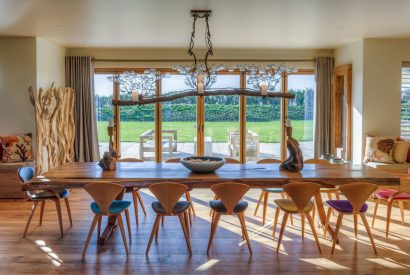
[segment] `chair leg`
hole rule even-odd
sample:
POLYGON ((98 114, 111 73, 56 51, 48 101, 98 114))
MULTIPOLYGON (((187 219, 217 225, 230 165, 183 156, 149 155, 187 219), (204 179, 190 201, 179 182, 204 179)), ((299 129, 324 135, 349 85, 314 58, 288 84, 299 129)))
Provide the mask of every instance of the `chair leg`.
POLYGON ((82 254, 82 258, 84 258, 88 247, 89 243, 90 240, 96 224, 98 219, 97 215, 95 215, 92 222, 87 238, 84 246, 82 254))
POLYGON ((337 220, 335 231, 333 238, 331 253, 332 254, 334 254, 335 245, 336 245, 338 237, 338 234, 342 223, 343 215, 342 213, 339 213, 337 220))
POLYGON ((324 238, 326 238, 328 226, 329 226, 330 218, 332 211, 331 207, 329 207, 327 213, 326 217, 325 224, 323 227, 324 234, 324 238))
POLYGON ((263 225, 265 225, 266 216, 268 201, 269 196, 269 192, 265 192, 264 196, 263 209, 263 225))
POLYGON ((305 213, 301 213, 301 225, 302 235, 302 239, 304 239, 305 223, 305 213))
POLYGON ((375 254, 377 255, 377 251, 375 245, 374 239, 369 226, 367 220, 365 216, 365 213, 361 213, 360 215, 362 220, 364 224, 370 240, 372 244, 373 248, 375 254))
POLYGON ((277 246, 276 252, 278 253, 285 229, 287 220, 289 215, 289 213, 285 212, 283 217, 280 233, 277 246))
POLYGON ((126 252, 127 257, 129 253, 128 251, 128 247, 126 237, 124 226, 122 218, 122 215, 120 214, 116 216, 117 218, 121 233, 123 241, 123 242, 126 252))
POLYGON ((144 214, 145 217, 146 215, 146 211, 145 206, 142 199, 140 192, 137 190, 136 193, 137 198, 140 204, 144 214))
POLYGON ((195 211, 194 206, 191 195, 190 196, 190 192, 186 191, 188 192, 185 192, 186 197, 188 202, 190 202, 191 206, 190 207, 192 211, 193 216, 197 216, 196 215, 195 211))
POLYGON ((393 204, 393 201, 389 201, 391 202, 388 202, 387 206, 387 210, 386 225, 386 238, 388 238, 389 230, 391 215, 392 208, 393 204))
POLYGON ((318 248, 319 252, 322 253, 319 240, 317 234, 316 229, 315 231, 315 226, 313 218, 310 215, 310 213, 306 213, 306 216, 311 228, 313 234, 318 248))
POLYGON ((243 212, 239 214, 238 213, 238 217, 241 224, 242 232, 242 233, 245 237, 249 251, 249 252, 252 256, 252 250, 251 245, 248 234, 245 220, 245 216, 243 212))
MULTIPOLYGON (((184 212, 183 215, 184 219, 186 224, 188 225, 189 223, 188 218, 190 221, 192 220, 187 217, 189 216, 190 218, 190 215, 186 212, 184 212)), ((188 237, 189 235, 190 232, 189 231, 189 225, 187 228, 188 237)), ((192 224, 191 225, 192 227, 192 224)))
POLYGON ((102 220, 102 216, 100 216, 102 215, 98 216, 98 224, 97 231, 98 239, 100 238, 101 226, 102 220))
POLYGON ((164 222, 165 216, 162 216, 161 221, 162 228, 164 226, 164 222))
POLYGON ((404 205, 403 201, 400 200, 398 201, 401 215, 402 226, 403 225, 405 224, 404 215, 404 205))
MULTIPOLYGON (((211 207, 209 214, 211 217, 213 210, 211 207)), ((214 196, 213 200, 217 200, 218 198, 218 196, 214 195, 214 196)))
POLYGON ((147 247, 146 251, 146 255, 148 255, 152 241, 156 232, 158 227, 159 227, 159 223, 161 218, 161 215, 157 214, 150 237, 147 247))
POLYGON ((45 205, 45 200, 41 202, 40 210, 40 214, 39 225, 41 226, 42 224, 43 216, 45 205))
MULTIPOLYGON (((332 193, 328 192, 327 191, 327 196, 329 200, 330 200, 334 199, 332 197, 332 193)), ((333 215, 336 215, 335 210, 334 212, 332 208, 331 207, 331 211, 333 215)))
POLYGON ((189 253, 192 257, 192 252, 190 242, 188 230, 188 224, 185 223, 185 218, 184 220, 183 214, 179 214, 178 217, 180 221, 180 223, 182 227, 183 231, 187 246, 189 253))
POLYGON ((64 198, 64 199, 66 206, 69 218, 71 228, 73 226, 72 223, 72 218, 70 206, 68 198, 64 198))
POLYGON ((36 209, 38 205, 38 201, 34 201, 34 203, 33 203, 31 212, 26 225, 25 230, 23 234, 23 238, 25 238, 30 224, 36 209))
POLYGON ((372 227, 374 227, 374 225, 376 217, 379 204, 381 199, 377 199, 375 206, 374 212, 372 220, 372 227))
POLYGON ((280 208, 278 207, 276 207, 275 215, 274 220, 273 228, 272 237, 275 238, 275 236, 277 225, 279 215, 280 211, 280 208))
POLYGON ((357 238, 358 230, 358 219, 357 215, 353 215, 354 221, 354 230, 355 238, 357 238))
POLYGON ((215 234, 221 214, 214 212, 216 213, 214 217, 213 221, 211 225, 211 229, 210 236, 207 249, 207 255, 209 255, 210 250, 212 242, 214 238, 215 234))
POLYGON ((315 221, 316 210, 316 206, 314 205, 316 205, 314 202, 312 210, 312 220, 315 221))
POLYGON ((139 226, 139 222, 138 207, 137 196, 137 192, 140 192, 136 190, 134 190, 133 192, 132 190, 132 195, 134 210, 135 214, 136 224, 137 228, 139 226))
POLYGON ((58 218, 60 229, 61 236, 63 237, 63 230, 62 217, 60 201, 57 197, 57 199, 54 199, 56 206, 58 218))
POLYGON ((257 212, 259 208, 261 202, 264 195, 264 192, 262 191, 259 198, 254 212, 254 216, 258 215, 257 214, 257 212))
MULTIPOLYGON (((290 198, 285 194, 287 193, 281 192, 283 193, 280 193, 282 199, 290 198)), ((290 216, 290 220, 292 227, 294 224, 293 219, 293 215, 292 214, 288 215, 290 216)))
POLYGON ((131 234, 131 228, 130 217, 128 209, 125 209, 124 211, 125 213, 127 225, 129 236, 130 240, 132 239, 131 234))

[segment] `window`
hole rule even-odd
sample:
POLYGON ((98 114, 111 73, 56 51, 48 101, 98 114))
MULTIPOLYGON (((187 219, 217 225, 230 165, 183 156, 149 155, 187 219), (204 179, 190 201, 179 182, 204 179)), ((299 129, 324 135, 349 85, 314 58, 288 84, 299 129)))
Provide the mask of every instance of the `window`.
POLYGON ((410 66, 408 67, 403 67, 402 70, 401 93, 401 136, 405 139, 410 139, 410 66))

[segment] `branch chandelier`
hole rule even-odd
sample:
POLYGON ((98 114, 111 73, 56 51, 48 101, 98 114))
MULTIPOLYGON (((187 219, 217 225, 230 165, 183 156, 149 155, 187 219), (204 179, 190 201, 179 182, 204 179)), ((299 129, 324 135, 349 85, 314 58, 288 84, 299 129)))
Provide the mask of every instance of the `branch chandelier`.
POLYGON ((171 92, 164 95, 157 96, 155 92, 156 81, 169 77, 169 73, 161 73, 153 69, 148 69, 141 73, 129 72, 129 71, 109 77, 108 80, 122 85, 127 94, 131 95, 131 100, 113 100, 114 105, 121 106, 142 105, 168 101, 190 96, 240 95, 279 98, 294 98, 294 95, 289 93, 273 92, 276 86, 279 82, 283 73, 291 73, 296 72, 295 66, 288 66, 284 64, 259 66, 251 64, 238 64, 234 65, 216 64, 208 65, 208 60, 209 56, 213 56, 213 50, 209 25, 210 10, 192 10, 191 14, 193 18, 191 37, 189 48, 187 53, 192 57, 194 61, 192 65, 173 65, 171 68, 180 74, 185 76, 184 83, 192 89, 171 92), (223 72, 227 72, 238 71, 247 75, 247 88, 235 88, 213 89, 212 87, 217 80, 218 73, 223 72), (203 60, 197 58, 193 50, 195 43, 196 23, 198 19, 205 19, 206 26, 205 35, 205 39, 207 51, 203 60))

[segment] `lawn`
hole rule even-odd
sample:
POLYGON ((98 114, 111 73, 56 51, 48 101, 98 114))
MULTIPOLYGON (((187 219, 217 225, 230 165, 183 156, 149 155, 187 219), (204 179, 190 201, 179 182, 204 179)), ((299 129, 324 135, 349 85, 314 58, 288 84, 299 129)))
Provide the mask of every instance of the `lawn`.
MULTIPOLYGON (((258 134, 260 142, 280 142, 280 121, 269 121, 267 122, 246 122, 247 129, 252 131, 258 134)), ((126 142, 135 142, 139 141, 139 135, 150 129, 154 129, 154 122, 139 122, 125 121, 121 123, 121 141, 126 142)), ((227 142, 227 130, 239 130, 239 122, 206 122, 205 129, 205 136, 211 136, 214 143, 215 142, 227 142)), ((178 136, 178 142, 192 142, 196 133, 196 122, 163 122, 162 126, 164 130, 177 130, 178 136)), ((313 120, 292 120, 293 132, 293 136, 299 141, 307 141, 312 140, 313 134, 313 120)), ((99 140, 103 142, 108 142, 107 128, 107 121, 99 121, 97 125, 98 129, 99 140)))

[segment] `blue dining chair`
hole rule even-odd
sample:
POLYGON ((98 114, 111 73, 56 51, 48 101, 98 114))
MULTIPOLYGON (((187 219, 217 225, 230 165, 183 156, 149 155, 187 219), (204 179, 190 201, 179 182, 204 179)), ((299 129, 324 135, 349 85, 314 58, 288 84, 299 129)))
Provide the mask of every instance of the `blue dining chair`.
MULTIPOLYGON (((63 236, 63 229, 61 209, 60 199, 64 199, 69 217, 70 225, 72 228, 72 219, 70 207, 68 198, 70 193, 67 189, 61 189, 59 190, 44 190, 36 192, 34 191, 26 191, 27 200, 33 202, 31 213, 29 217, 24 231, 23 238, 25 238, 32 219, 34 215, 36 209, 39 203, 41 203, 40 218, 39 224, 42 224, 43 215, 44 211, 45 203, 48 200, 54 201, 56 206, 61 236, 63 236)), ((23 166, 18 169, 18 175, 23 186, 24 185, 35 176, 35 168, 31 166, 23 166)))

